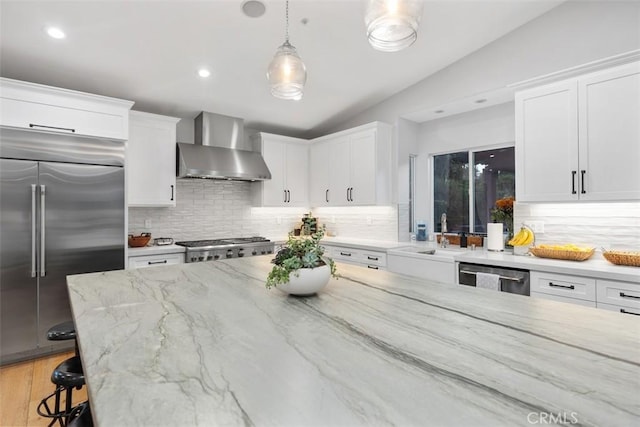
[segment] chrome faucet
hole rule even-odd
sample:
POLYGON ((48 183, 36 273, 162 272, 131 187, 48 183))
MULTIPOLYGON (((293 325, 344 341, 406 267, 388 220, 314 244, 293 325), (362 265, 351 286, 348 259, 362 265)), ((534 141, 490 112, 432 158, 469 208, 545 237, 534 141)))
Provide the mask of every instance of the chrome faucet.
POLYGON ((447 217, 446 213, 442 213, 441 218, 441 234, 440 245, 442 248, 446 248, 449 244, 449 240, 444 236, 444 233, 447 232, 447 217))

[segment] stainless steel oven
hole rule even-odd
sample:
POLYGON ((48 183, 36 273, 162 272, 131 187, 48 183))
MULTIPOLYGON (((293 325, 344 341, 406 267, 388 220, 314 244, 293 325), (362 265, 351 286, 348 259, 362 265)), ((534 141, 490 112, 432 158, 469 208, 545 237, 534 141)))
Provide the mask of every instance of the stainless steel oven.
POLYGON ((505 292, 530 296, 530 274, 528 270, 483 265, 467 263, 459 263, 458 268, 458 285, 476 286, 476 277, 477 273, 484 273, 499 275, 500 291, 505 292))

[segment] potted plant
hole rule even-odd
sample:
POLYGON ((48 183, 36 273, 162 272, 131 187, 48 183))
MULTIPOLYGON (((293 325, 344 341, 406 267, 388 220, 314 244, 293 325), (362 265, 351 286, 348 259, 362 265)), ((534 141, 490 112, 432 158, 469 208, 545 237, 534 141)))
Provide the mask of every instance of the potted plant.
POLYGON ((309 295, 315 293, 326 285, 331 277, 337 277, 335 264, 332 259, 324 256, 324 248, 320 245, 320 241, 324 236, 324 227, 306 237, 294 237, 290 232, 286 244, 278 251, 274 260, 272 261, 274 265, 267 278, 266 287, 270 288, 274 286, 284 292, 296 295, 309 295))

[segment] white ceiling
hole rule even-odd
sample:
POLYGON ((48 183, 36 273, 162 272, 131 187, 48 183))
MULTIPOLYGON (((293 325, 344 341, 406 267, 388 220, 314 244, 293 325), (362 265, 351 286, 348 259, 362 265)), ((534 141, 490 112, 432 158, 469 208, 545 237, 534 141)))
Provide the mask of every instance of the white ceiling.
POLYGON ((284 40, 284 1, 265 0, 266 12, 261 18, 249 18, 241 12, 242 0, 173 1, 0 1, 0 75, 7 77, 136 101, 133 109, 191 119, 202 110, 244 118, 247 126, 261 130, 303 136, 317 128, 335 125, 427 77, 558 5, 561 1, 531 0, 426 1, 418 41, 402 52, 384 53, 373 50, 366 40, 363 18, 365 2, 358 0, 294 0, 290 2, 290 39, 308 67, 308 81, 302 101, 285 101, 271 97, 266 80, 266 69, 276 49, 284 40), (60 26, 68 36, 62 40, 50 39, 43 30, 50 25, 60 26), (199 78, 197 69, 208 67, 213 73, 208 79, 199 78))

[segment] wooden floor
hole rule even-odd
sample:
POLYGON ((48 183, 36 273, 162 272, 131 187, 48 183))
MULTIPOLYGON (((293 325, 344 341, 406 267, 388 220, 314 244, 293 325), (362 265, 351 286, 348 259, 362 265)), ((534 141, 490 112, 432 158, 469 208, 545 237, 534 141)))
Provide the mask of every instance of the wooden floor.
MULTIPOLYGON (((36 409, 41 399, 53 392, 55 388, 51 381, 51 373, 57 365, 75 353, 70 352, 0 367, 0 427, 47 426, 51 420, 38 416, 36 409)), ((83 401, 87 400, 86 386, 79 390, 73 390, 74 405, 83 401)))

